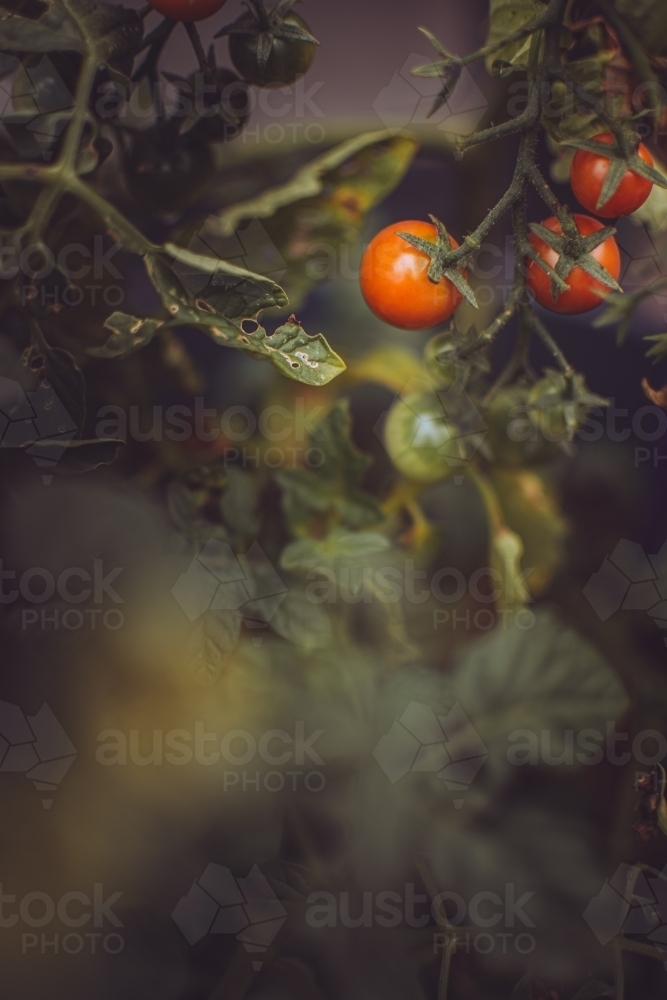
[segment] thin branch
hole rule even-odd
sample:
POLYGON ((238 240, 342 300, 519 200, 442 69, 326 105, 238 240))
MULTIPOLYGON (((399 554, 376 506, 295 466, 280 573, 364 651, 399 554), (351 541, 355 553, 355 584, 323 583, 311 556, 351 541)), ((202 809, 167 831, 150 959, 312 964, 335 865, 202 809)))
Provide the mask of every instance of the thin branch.
POLYGON ((569 380, 574 376, 575 371, 542 322, 529 305, 526 309, 526 318, 533 329, 553 356, 565 377, 569 380))

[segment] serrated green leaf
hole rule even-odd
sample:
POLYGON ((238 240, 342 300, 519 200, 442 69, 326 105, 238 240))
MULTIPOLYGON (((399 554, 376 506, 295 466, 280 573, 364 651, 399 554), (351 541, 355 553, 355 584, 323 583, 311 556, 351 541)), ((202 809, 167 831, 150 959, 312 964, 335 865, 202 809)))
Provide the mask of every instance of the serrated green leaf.
POLYGON ((311 336, 306 333, 298 322, 292 316, 290 321, 282 325, 271 335, 256 333, 247 336, 251 345, 256 346, 259 353, 266 355, 273 365, 286 376, 301 382, 313 385, 325 385, 345 370, 345 363, 332 349, 322 334, 311 336))

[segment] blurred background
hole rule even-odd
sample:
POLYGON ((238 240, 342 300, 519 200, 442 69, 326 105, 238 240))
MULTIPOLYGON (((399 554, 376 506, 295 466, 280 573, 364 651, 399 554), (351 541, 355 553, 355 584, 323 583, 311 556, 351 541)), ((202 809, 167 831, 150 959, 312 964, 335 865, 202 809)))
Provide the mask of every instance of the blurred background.
MULTIPOLYGON (((311 73, 288 91, 262 91, 246 134, 221 151, 217 179, 203 201, 175 215, 148 209, 124 190, 114 155, 105 166, 100 185, 153 240, 200 234, 207 216, 288 180, 304 163, 363 131, 408 129, 421 144, 403 178, 365 220, 359 243, 312 260, 327 275, 296 304, 298 319, 311 334, 322 332, 351 372, 320 391, 303 386, 190 328, 125 360, 88 360, 87 436, 105 435, 102 423, 120 410, 128 443, 115 464, 78 477, 48 476, 29 460, 3 474, 0 527, 2 636, 0 941, 5 996, 12 1000, 136 1000, 474 1000, 564 1000, 611 996, 648 1000, 664 996, 666 967, 649 949, 667 944, 667 893, 656 875, 667 862, 664 831, 642 839, 632 825, 658 811, 666 697, 665 634, 639 598, 625 610, 601 615, 584 591, 615 551, 631 585, 654 585, 667 600, 667 512, 667 442, 660 412, 641 387, 667 383, 667 364, 647 361, 645 336, 666 330, 667 299, 644 303, 619 348, 614 327, 593 328, 590 316, 548 316, 549 330, 591 391, 612 403, 568 456, 561 452, 544 473, 550 499, 534 530, 538 542, 562 524, 562 544, 526 627, 489 628, 474 612, 489 605, 469 592, 444 606, 407 600, 403 609, 409 656, 375 605, 353 608, 350 641, 330 632, 313 649, 245 623, 240 644, 218 672, 189 660, 193 624, 174 601, 174 587, 193 563, 169 483, 176 478, 193 490, 214 488, 198 468, 257 473, 255 438, 229 432, 222 441, 176 444, 142 433, 169 405, 259 416, 267 404, 310 411, 348 399, 355 445, 373 458, 361 486, 378 504, 390 497, 397 477, 382 443, 383 420, 411 373, 404 359, 385 380, 363 376, 362 360, 378 348, 420 356, 432 334, 394 331, 369 313, 357 285, 362 247, 386 224, 436 215, 460 241, 503 194, 515 169, 516 141, 511 138, 455 158, 450 137, 502 120, 515 91, 475 63, 435 121, 426 118, 437 83, 411 78, 410 69, 434 56, 418 26, 428 27, 452 53, 463 54, 484 44, 486 0, 386 0, 382 5, 309 0, 298 8, 321 43, 311 73), (65 593, 93 592, 93 613, 76 625, 48 586, 65 574, 65 593), (466 766, 446 787, 429 766, 414 767, 412 742, 466 766), (604 751, 593 766, 577 766, 570 741, 599 730, 604 751), (507 749, 533 732, 540 758, 513 767, 507 749), (621 928, 642 946, 627 949, 621 994, 617 935, 621 928), (643 753, 621 754, 647 732, 643 753)), ((422 562, 406 542, 392 564, 410 584, 445 567, 467 581, 489 562, 488 512, 473 485, 449 479, 422 491, 418 506, 436 541, 422 562)), ((488 238, 493 247, 474 275, 484 318, 463 306, 460 329, 490 321, 510 289, 512 252, 509 222, 504 219, 488 238)), ((664 236, 632 219, 618 229, 626 290, 667 271, 664 236)), ((243 521, 244 553, 256 538, 274 566, 288 538, 279 521, 282 495, 274 483, 257 499, 240 492, 239 510, 262 517, 263 529, 243 521)), ((129 305, 147 315, 158 302, 149 282, 128 264, 123 281, 129 305)), ((162 65, 183 76, 196 68, 185 31, 173 33, 162 65)), ((489 351, 494 374, 507 362, 517 330, 511 323, 489 351)), ((200 29, 204 44, 243 7, 232 0, 200 29)), ((14 332, 2 333, 3 359, 16 355, 14 332)), ((537 372, 553 362, 539 346, 530 356, 537 372)), ((560 199, 576 208, 569 187, 555 185, 560 199)), ((539 158, 547 176, 553 156, 544 145, 539 158)), ((291 310, 263 317, 272 330, 291 310)), ((218 62, 226 66, 226 40, 217 40, 218 62)))

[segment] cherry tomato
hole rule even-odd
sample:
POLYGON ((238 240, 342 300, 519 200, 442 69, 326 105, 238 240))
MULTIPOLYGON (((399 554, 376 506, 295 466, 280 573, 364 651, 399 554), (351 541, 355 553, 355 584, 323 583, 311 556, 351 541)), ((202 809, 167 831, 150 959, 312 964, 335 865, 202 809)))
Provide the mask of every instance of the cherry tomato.
MULTIPOLYGON (((601 208, 597 207, 598 199, 608 172, 610 161, 608 157, 583 150, 577 150, 570 169, 570 184, 580 204, 589 211, 603 217, 615 217, 630 214, 638 209, 646 200, 651 192, 653 183, 629 169, 625 172, 615 193, 605 202, 601 208)), ((644 144, 640 143, 637 152, 640 158, 649 166, 653 167, 653 159, 644 144)), ((610 144, 614 141, 611 133, 605 132, 595 136, 592 141, 606 144, 610 144)))
POLYGON ((462 466, 465 453, 455 427, 447 421, 436 393, 426 392, 409 392, 393 404, 388 414, 384 430, 385 446, 394 465, 406 478, 419 482, 432 483, 447 477, 462 466))
MULTIPOLYGON (((376 235, 367 248, 362 259, 360 277, 362 294, 370 309, 383 321, 397 328, 409 330, 421 330, 430 328, 448 319, 461 302, 462 296, 448 279, 442 278, 437 284, 428 279, 429 255, 409 244, 397 233, 404 232, 436 243, 437 231, 433 224, 410 219, 389 226, 376 235)), ((458 243, 452 238, 452 249, 458 248, 458 243)))
MULTIPOLYGON (((551 279, 534 261, 528 260, 526 270, 527 286, 534 297, 542 306, 556 312, 568 314, 582 313, 597 307, 611 290, 578 266, 572 269, 564 280, 569 286, 569 290, 562 292, 554 302, 551 292, 551 279)), ((621 262, 618 246, 614 238, 610 237, 592 251, 591 255, 617 280, 620 276, 621 262)), ((530 242, 545 262, 554 269, 560 255, 535 234, 531 233, 529 237, 530 242)), ((585 215, 575 214, 574 219, 580 234, 584 237, 604 227, 600 222, 585 215)), ((561 225, 557 218, 553 217, 543 221, 542 225, 562 236, 561 225)))
POLYGON ((553 457, 556 451, 550 439, 544 435, 543 429, 535 418, 531 403, 530 389, 526 386, 513 385, 500 390, 483 414, 488 428, 487 443, 490 448, 494 464, 503 467, 514 468, 545 461, 553 457))
MULTIPOLYGON (((316 50, 316 44, 300 39, 293 39, 278 37, 273 38, 268 59, 265 65, 261 65, 258 56, 259 35, 234 33, 229 35, 229 52, 233 65, 247 82, 260 87, 280 87, 290 85, 305 74, 313 63, 316 50)), ((308 32, 311 30, 306 22, 296 14, 290 11, 282 18, 282 23, 296 26, 308 32)), ((249 23, 253 23, 253 17, 249 12, 246 16, 249 23)), ((243 18, 238 23, 242 24, 243 18)))
POLYGON ((218 12, 226 2, 226 0, 151 0, 151 5, 157 12, 170 19, 182 22, 193 22, 205 19, 218 12))

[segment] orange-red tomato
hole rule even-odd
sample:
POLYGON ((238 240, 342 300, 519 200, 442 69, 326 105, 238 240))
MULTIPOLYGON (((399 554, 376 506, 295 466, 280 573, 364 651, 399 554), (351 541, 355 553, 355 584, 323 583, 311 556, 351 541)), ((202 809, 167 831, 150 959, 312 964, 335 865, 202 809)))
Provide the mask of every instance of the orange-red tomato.
MULTIPOLYGON (((616 217, 630 214, 638 209, 646 200, 651 192, 653 184, 630 169, 626 170, 616 191, 601 207, 597 209, 597 204, 610 164, 609 157, 583 150, 577 150, 570 169, 570 184, 578 201, 587 210, 603 217, 616 217)), ((640 143, 637 152, 640 158, 649 166, 653 167, 653 159, 644 144, 640 143)), ((612 133, 606 132, 595 136, 592 141, 610 145, 613 141, 612 133)))
POLYGON ((218 12, 226 2, 226 0, 151 0, 151 4, 156 11, 166 17, 181 22, 193 22, 205 19, 218 12))
MULTIPOLYGON (((527 287, 541 305, 555 312, 571 314, 586 312, 600 305, 604 298, 611 290, 578 266, 573 268, 564 279, 569 286, 568 290, 561 293, 554 302, 551 292, 551 279, 534 261, 528 260, 526 271, 527 287)), ((617 281, 620 275, 621 259, 617 243, 612 236, 592 250, 591 254, 617 281)), ((532 232, 528 238, 538 254, 550 267, 555 268, 560 255, 532 232)), ((604 228, 600 222, 585 215, 575 214, 574 218, 580 235, 585 236, 604 228)), ((561 225, 557 218, 553 217, 543 221, 542 225, 562 236, 561 225)))
MULTIPOLYGON (((390 225, 375 236, 367 248, 362 259, 360 278, 362 294, 370 309, 383 321, 397 328, 408 330, 428 329, 448 319, 461 302, 463 296, 446 277, 435 283, 428 278, 430 259, 426 253, 414 247, 397 234, 404 232, 436 243, 437 231, 435 225, 417 220, 409 220, 390 225)), ((458 243, 452 238, 452 249, 458 248, 458 243)))

